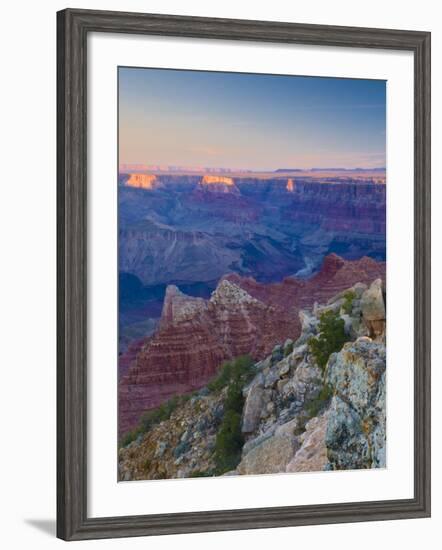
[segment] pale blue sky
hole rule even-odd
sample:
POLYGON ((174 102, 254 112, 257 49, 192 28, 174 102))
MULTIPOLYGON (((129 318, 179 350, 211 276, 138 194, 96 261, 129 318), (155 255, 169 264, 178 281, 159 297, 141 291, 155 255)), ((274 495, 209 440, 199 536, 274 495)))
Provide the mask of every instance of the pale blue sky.
POLYGON ((130 68, 119 68, 119 132, 120 164, 140 163, 147 164, 241 168, 256 170, 273 170, 279 168, 342 167, 347 168, 364 167, 385 167, 386 81, 230 73, 130 68))

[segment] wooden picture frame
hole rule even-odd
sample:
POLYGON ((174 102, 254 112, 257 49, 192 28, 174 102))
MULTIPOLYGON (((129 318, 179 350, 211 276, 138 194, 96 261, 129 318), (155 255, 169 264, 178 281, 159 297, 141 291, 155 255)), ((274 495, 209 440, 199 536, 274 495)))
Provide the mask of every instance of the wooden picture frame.
POLYGON ((152 535, 259 528, 428 517, 430 513, 430 33, 424 32, 239 20, 68 9, 57 13, 57 160, 57 298, 58 302, 57 363, 57 536, 66 540, 152 535), (415 310, 414 381, 415 385, 414 426, 414 497, 409 499, 339 504, 313 505, 97 518, 87 518, 87 226, 86 222, 87 196, 87 37, 90 32, 136 34, 349 47, 411 51, 414 57, 414 115, 415 119, 414 172, 415 210, 414 266, 415 310))

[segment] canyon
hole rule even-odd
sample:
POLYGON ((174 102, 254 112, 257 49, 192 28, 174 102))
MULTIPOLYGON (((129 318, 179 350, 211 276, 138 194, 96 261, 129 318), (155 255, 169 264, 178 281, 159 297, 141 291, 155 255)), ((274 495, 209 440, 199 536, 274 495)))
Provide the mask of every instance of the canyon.
POLYGON ((379 261, 385 261, 386 189, 381 171, 368 172, 298 171, 278 172, 260 175, 244 173, 226 175, 186 173, 119 173, 118 203, 119 211, 119 271, 120 351, 124 351, 131 340, 153 332, 159 319, 167 285, 174 284, 188 294, 208 299, 221 278, 228 273, 235 273, 243 277, 252 277, 259 283, 275 283, 287 277, 308 278, 318 272, 325 256, 334 252, 348 261, 367 256, 379 261))
MULTIPOLYGON (((367 284, 358 282, 324 302, 300 311, 302 330, 297 339, 282 340, 259 362, 243 356, 225 365, 214 381, 189 395, 177 398, 151 416, 146 416, 135 431, 128 434, 121 442, 119 450, 118 476, 120 481, 154 479, 249 475, 380 468, 386 468, 386 406, 385 287, 380 277, 367 284), (324 340, 327 325, 332 319, 335 327, 333 344, 323 362, 312 352, 311 341, 324 340), (324 324, 324 310, 329 313, 328 321, 324 324), (336 339, 338 332, 342 335, 339 344, 336 339)), ((183 315, 201 306, 194 303, 183 315)), ((168 309, 168 320, 176 314, 168 309)), ((176 304, 182 305, 182 296, 176 304)))
POLYGON ((299 314, 302 309, 314 307, 316 303, 323 303, 333 296, 356 283, 368 283, 377 278, 385 281, 385 263, 366 257, 351 261, 332 254, 325 257, 319 273, 307 279, 288 277, 276 283, 261 283, 250 277, 244 277, 236 273, 228 273, 220 279, 209 299, 186 295, 175 285, 167 285, 160 319, 154 334, 136 342, 120 355, 119 410, 119 433, 123 434, 135 426, 143 412, 156 407, 174 395, 187 393, 202 387, 215 375, 222 362, 244 354, 249 354, 257 360, 270 353, 273 347, 282 340, 299 338, 302 328, 299 314))
POLYGON ((355 283, 367 284, 378 278, 385 281, 386 186, 382 172, 278 172, 267 174, 148 173, 134 172, 119 174, 118 200, 119 214, 118 242, 119 282, 119 434, 123 434, 135 426, 144 412, 155 408, 175 395, 187 394, 207 383, 225 361, 247 353, 257 360, 267 355, 278 342, 298 337, 302 329, 301 311, 323 302, 355 283))

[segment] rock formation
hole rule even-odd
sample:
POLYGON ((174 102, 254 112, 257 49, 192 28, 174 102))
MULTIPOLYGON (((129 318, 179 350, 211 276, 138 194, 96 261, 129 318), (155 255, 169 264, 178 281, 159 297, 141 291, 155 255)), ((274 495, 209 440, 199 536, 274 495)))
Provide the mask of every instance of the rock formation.
MULTIPOLYGON (((376 333, 376 341, 368 336, 372 331, 372 312, 385 308, 383 294, 379 294, 379 280, 369 285, 358 283, 308 311, 303 311, 302 333, 296 341, 288 339, 274 347, 270 354, 253 365, 253 378, 241 389, 244 396, 240 428, 243 435, 242 449, 236 468, 224 475, 238 475, 346 469, 382 468, 386 466, 385 333, 376 333), (318 366, 307 341, 318 336, 321 315, 331 310, 343 321, 348 341, 339 351, 331 354, 324 369, 318 366)), ((190 477, 216 474, 216 454, 217 436, 225 411, 228 387, 219 390, 204 388, 176 408, 168 420, 163 421, 122 448, 119 453, 119 475, 121 480, 190 477)), ((192 307, 207 314, 215 302, 223 304, 241 302, 244 308, 257 300, 243 291, 224 282, 217 296, 209 303, 193 302, 192 307)), ((176 289, 171 289, 169 299, 183 300, 176 289)), ((167 315, 174 317, 173 303, 168 305, 167 315)))
POLYGON ((155 407, 172 396, 202 387, 215 373, 224 360, 248 353, 257 358, 269 353, 280 337, 286 338, 297 331, 297 319, 288 311, 278 308, 254 298, 243 289, 227 280, 222 280, 208 301, 183 295, 174 285, 167 288, 162 315, 157 332, 142 347, 119 385, 119 421, 121 433, 132 427, 138 420, 142 412, 155 407))
POLYGON ((138 173, 131 173, 128 178, 125 185, 129 187, 139 188, 147 190, 152 190, 161 187, 161 183, 158 181, 157 176, 153 175, 144 174, 138 173))
POLYGON ((277 343, 288 338, 297 338, 301 332, 300 308, 312 307, 316 302, 323 302, 356 281, 366 281, 384 275, 385 265, 366 258, 353 262, 347 262, 332 254, 325 259, 321 272, 310 280, 285 279, 282 283, 270 285, 259 284, 252 279, 231 275, 221 280, 209 300, 187 296, 172 284, 167 289, 161 318, 157 332, 137 348, 137 353, 128 360, 127 355, 123 355, 125 375, 121 379, 119 387, 119 425, 121 434, 136 425, 143 411, 153 408, 174 395, 191 391, 201 387, 214 375, 223 361, 244 354, 249 354, 256 359, 267 355, 277 343))
POLYGON ((220 176, 204 175, 199 183, 198 188, 201 190, 213 193, 231 193, 239 195, 240 193, 238 188, 231 177, 220 176))
POLYGON ((280 283, 261 284, 250 277, 242 277, 236 274, 229 274, 224 278, 242 287, 251 295, 258 299, 276 306, 295 309, 296 317, 300 309, 309 308, 313 306, 315 302, 323 303, 335 295, 357 282, 364 283, 369 283, 377 278, 385 280, 385 263, 376 261, 367 257, 352 261, 346 260, 334 254, 326 256, 318 273, 309 279, 298 279, 294 277, 287 277, 280 283))
POLYGON ((385 208, 386 202, 386 186, 365 183, 351 184, 342 184, 311 182, 307 183, 297 181, 295 189, 291 196, 292 200, 290 216, 293 221, 316 225, 326 231, 340 232, 347 231, 354 235, 356 233, 379 235, 385 236, 386 224, 385 208))
POLYGON ((124 182, 133 181, 136 186, 144 175, 125 174, 120 177, 118 196, 119 206, 119 270, 138 277, 144 285, 154 285, 179 281, 185 283, 216 281, 231 269, 244 276, 250 275, 263 282, 273 282, 293 274, 309 276, 316 271, 327 254, 335 252, 348 259, 360 258, 364 254, 380 260, 385 258, 385 224, 386 186, 365 183, 320 183, 303 179, 242 177, 154 174, 155 181, 149 183, 149 192, 142 193, 124 182), (175 261, 170 262, 171 250, 175 261), (291 192, 290 179, 294 184, 291 192))
MULTIPOLYGON (((384 311, 383 319, 378 318, 379 326, 385 331, 385 309, 383 295, 379 295, 380 281, 375 279, 370 286, 359 283, 336 295, 323 306, 317 306, 310 312, 301 312, 303 331, 290 354, 277 363, 270 357, 255 366, 260 371, 246 389, 246 400, 243 412, 243 431, 246 436, 242 459, 237 468, 239 473, 260 473, 261 467, 256 457, 263 453, 267 456, 270 443, 277 434, 291 435, 293 452, 283 469, 275 470, 288 472, 386 467, 385 374, 386 363, 385 346, 385 332, 377 333, 375 341, 368 336, 372 331, 372 311, 384 311), (349 342, 345 344, 340 352, 331 354, 323 375, 317 366, 306 342, 317 334, 319 317, 326 311, 334 311, 343 320, 349 342), (257 393, 266 389, 272 406, 268 407, 263 399, 257 404, 257 393), (351 304, 346 306, 342 295, 351 296, 351 304), (253 450, 252 462, 248 454, 253 450)), ((275 449, 276 456, 280 458, 280 452, 275 449)))
POLYGON ((379 342, 373 342, 369 337, 360 337, 356 341, 345 344, 341 352, 330 357, 326 375, 327 381, 334 389, 334 394, 330 407, 325 442, 328 451, 329 469, 356 469, 386 466, 386 425, 385 372, 386 366, 385 345, 379 342))

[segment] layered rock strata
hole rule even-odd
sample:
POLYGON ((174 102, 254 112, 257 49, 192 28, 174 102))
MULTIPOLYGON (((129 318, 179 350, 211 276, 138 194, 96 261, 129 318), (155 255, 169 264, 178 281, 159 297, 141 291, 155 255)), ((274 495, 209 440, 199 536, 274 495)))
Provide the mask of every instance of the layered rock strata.
MULTIPOLYGON (((240 460, 236 468, 224 475, 235 475, 306 472, 328 470, 381 468, 386 466, 386 365, 385 332, 376 334, 375 339, 371 338, 371 313, 385 303, 379 280, 375 280, 369 285, 358 283, 311 310, 301 312, 303 329, 297 341, 288 340, 275 346, 271 353, 253 366, 253 377, 242 390, 245 400, 241 417, 241 428, 244 440, 240 460), (307 342, 318 335, 320 316, 331 309, 343 320, 348 341, 339 351, 331 354, 324 370, 317 365, 307 342), (351 296, 351 301, 342 302, 342 295, 351 296)), ((213 475, 216 465, 216 437, 223 418, 228 387, 215 391, 204 388, 175 410, 170 417, 119 450, 119 473, 122 480, 151 479, 213 475)), ((247 303, 251 298, 243 295, 247 303)))
POLYGON ((137 353, 129 358, 125 355, 119 360, 124 362, 124 372, 119 387, 119 425, 121 434, 133 427, 144 411, 155 407, 174 395, 200 388, 213 376, 223 361, 248 353, 257 360, 271 351, 275 344, 288 338, 297 339, 302 329, 299 313, 302 308, 313 307, 316 302, 323 302, 357 281, 368 281, 385 276, 385 264, 366 258, 354 262, 346 261, 335 255, 330 255, 324 261, 321 271, 309 280, 286 279, 280 283, 266 285, 232 274, 222 279, 209 300, 187 296, 171 284, 167 289, 161 318, 157 332, 142 344, 137 343, 137 353))

